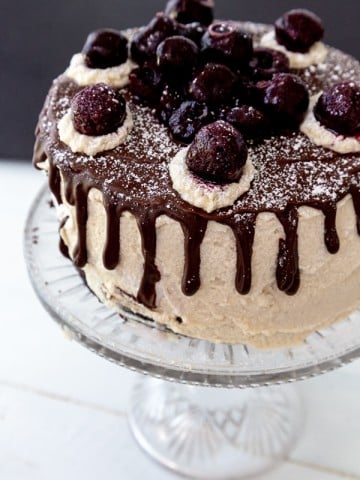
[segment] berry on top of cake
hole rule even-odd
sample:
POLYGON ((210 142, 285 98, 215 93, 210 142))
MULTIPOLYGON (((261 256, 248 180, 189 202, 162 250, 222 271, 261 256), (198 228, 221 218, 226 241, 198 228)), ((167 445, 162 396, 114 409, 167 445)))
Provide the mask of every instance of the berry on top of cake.
POLYGON ((197 133, 191 146, 187 153, 186 161, 187 165, 191 171, 202 178, 215 183, 228 183, 238 181, 241 177, 243 167, 247 159, 247 148, 243 137, 240 132, 229 124, 223 121, 217 121, 204 127, 197 133))
POLYGON ((128 40, 121 32, 110 29, 104 29, 90 33, 82 50, 85 56, 85 63, 90 68, 98 68, 103 69, 120 65, 125 63, 128 58, 128 40))
POLYGON ((286 13, 275 22, 275 26, 276 38, 279 44, 283 45, 290 51, 305 53, 309 51, 312 46, 323 38, 324 34, 324 28, 321 19, 311 11, 303 9, 294 9, 286 13))
POLYGON ((105 135, 115 131, 124 121, 126 113, 126 103, 124 98, 119 91, 112 88, 104 84, 97 84, 82 90, 74 96, 71 102, 71 113, 74 126, 77 131, 82 134, 92 136, 105 135))
POLYGON ((201 53, 203 62, 209 62, 225 64, 237 70, 248 65, 253 53, 253 45, 252 36, 242 30, 238 25, 233 22, 226 22, 222 21, 210 25, 204 34, 201 41, 201 53))
POLYGON ((204 25, 208 25, 212 23, 214 17, 213 10, 215 5, 214 0, 169 0, 165 9, 165 14, 178 21, 184 24, 188 24, 194 22, 198 22, 204 25))
POLYGON ((315 116, 325 127, 345 136, 353 136, 360 135, 360 86, 352 82, 343 82, 332 87, 321 95, 314 109, 315 116))

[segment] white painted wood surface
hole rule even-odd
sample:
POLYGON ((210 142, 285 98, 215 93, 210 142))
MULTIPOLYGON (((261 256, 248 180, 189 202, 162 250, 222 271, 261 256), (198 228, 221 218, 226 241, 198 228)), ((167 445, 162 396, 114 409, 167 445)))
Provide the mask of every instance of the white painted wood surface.
MULTIPOLYGON (((95 356, 76 343, 68 341, 38 302, 28 280, 22 253, 22 236, 25 217, 32 199, 44 181, 39 173, 33 171, 30 164, 1 161, 0 166, 0 280, 0 480, 98 480, 103 477, 109 480, 171 480, 177 478, 152 462, 141 452, 133 440, 127 426, 126 413, 131 388, 138 376, 95 356)), ((265 476, 263 480, 321 480, 360 479, 360 360, 339 371, 299 384, 307 408, 307 418, 302 439, 288 462, 279 469, 265 476)))

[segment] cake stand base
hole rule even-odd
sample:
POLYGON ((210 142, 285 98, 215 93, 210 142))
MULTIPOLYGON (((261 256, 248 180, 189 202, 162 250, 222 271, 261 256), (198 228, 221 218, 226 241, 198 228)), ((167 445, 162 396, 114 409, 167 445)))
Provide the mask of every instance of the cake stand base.
POLYGON ((303 423, 303 409, 295 388, 291 385, 238 390, 226 390, 177 384, 150 378, 146 378, 134 388, 129 417, 130 427, 138 443, 150 456, 172 471, 192 478, 211 480, 240 479, 269 471, 288 457, 300 434, 303 423))

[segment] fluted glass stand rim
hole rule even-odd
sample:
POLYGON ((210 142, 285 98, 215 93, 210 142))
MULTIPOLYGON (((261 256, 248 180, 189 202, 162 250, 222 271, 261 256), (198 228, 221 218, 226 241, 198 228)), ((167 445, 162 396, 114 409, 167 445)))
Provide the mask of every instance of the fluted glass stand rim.
POLYGON ((291 382, 308 378, 333 370, 360 357, 360 311, 355 312, 345 320, 312 335, 300 346, 269 351, 260 351, 245 345, 235 345, 215 344, 178 335, 164 328, 156 326, 125 310, 120 316, 99 303, 84 283, 79 273, 69 260, 63 257, 58 250, 58 224, 54 208, 49 208, 50 196, 46 184, 39 192, 32 205, 26 223, 24 239, 25 258, 32 283, 40 300, 51 315, 70 336, 95 353, 111 361, 135 371, 162 379, 202 386, 246 388, 291 382))

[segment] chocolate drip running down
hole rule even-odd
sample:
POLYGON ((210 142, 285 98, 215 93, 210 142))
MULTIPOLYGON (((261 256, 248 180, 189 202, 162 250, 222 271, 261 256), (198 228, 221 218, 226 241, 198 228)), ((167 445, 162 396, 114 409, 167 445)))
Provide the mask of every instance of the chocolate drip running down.
MULTIPOLYGON (((110 199, 105 197, 105 206, 107 221, 106 238, 103 257, 104 267, 112 271, 120 263, 120 219, 123 211, 130 211, 136 218, 142 242, 144 261, 144 271, 137 297, 137 300, 149 308, 156 308, 156 284, 160 279, 160 274, 156 264, 156 219, 164 212, 160 210, 150 213, 140 212, 125 205, 112 203, 110 199)), ((290 296, 296 294, 300 285, 298 245, 298 212, 296 207, 291 207, 276 215, 284 228, 285 238, 279 240, 279 252, 276 273, 278 288, 290 296)), ((182 288, 184 294, 190 296, 195 294, 200 287, 200 251, 207 227, 207 220, 196 214, 181 219, 176 218, 181 224, 184 234, 184 243, 185 261, 182 288)), ((237 290, 240 294, 248 294, 251 288, 251 266, 253 245, 257 214, 243 214, 241 221, 232 222, 228 220, 223 222, 232 228, 236 241, 237 259, 236 277, 235 281, 237 290)), ((86 230, 88 215, 87 206, 89 192, 96 184, 74 182, 74 177, 65 177, 66 200, 75 207, 78 233, 78 242, 73 255, 75 265, 80 268, 85 266, 87 259, 86 230)), ((323 211, 325 218, 324 239, 329 252, 335 254, 339 249, 339 240, 336 229, 336 204, 330 202, 321 206, 311 205, 323 211)), ((50 188, 56 199, 60 197, 60 185, 58 168, 50 161, 49 176, 50 188)), ((358 230, 360 236, 360 190, 352 187, 350 192, 354 200, 354 205, 357 216, 358 230)), ((64 255, 69 255, 66 246, 61 240, 60 249, 64 255)))
POLYGON ((256 219, 256 214, 246 214, 242 217, 241 221, 236 223, 230 222, 228 224, 232 230, 236 241, 237 261, 235 285, 237 290, 240 294, 246 294, 250 292, 252 280, 252 270, 251 265, 256 219))
POLYGON ((282 225, 285 232, 285 239, 280 239, 279 244, 279 250, 277 270, 276 273, 278 288, 289 295, 293 295, 297 292, 300 285, 299 260, 298 249, 298 237, 297 233, 298 225, 298 212, 296 208, 291 207, 278 214, 278 218, 282 225))
MULTIPOLYGON (((301 133, 274 138, 249 146, 257 173, 250 189, 233 206, 208 214, 183 201, 173 189, 167 165, 180 148, 170 140, 166 129, 159 124, 153 114, 145 108, 132 103, 128 93, 127 100, 133 112, 135 125, 125 144, 112 151, 91 158, 73 152, 58 139, 57 123, 67 111, 71 99, 81 88, 62 75, 53 85, 40 119, 34 156, 35 166, 48 161, 49 186, 57 201, 61 204, 61 183, 65 191, 65 197, 68 203, 75 207, 78 236, 76 248, 71 253, 75 264, 82 269, 87 263, 87 249, 86 234, 88 218, 88 194, 93 187, 102 193, 106 218, 106 237, 103 253, 103 264, 106 269, 113 270, 120 264, 121 216, 126 211, 130 212, 136 219, 141 240, 144 263, 144 271, 136 299, 150 309, 156 308, 156 284, 161 278, 156 263, 156 219, 165 214, 180 224, 184 234, 184 262, 182 290, 187 297, 196 294, 201 284, 201 248, 207 229, 208 222, 212 221, 228 226, 234 234, 237 256, 235 285, 240 295, 251 291, 253 245, 257 218, 260 213, 269 212, 276 215, 284 230, 283 238, 279 238, 279 251, 277 260, 276 277, 279 289, 290 296, 298 291, 300 284, 298 241, 299 208, 306 205, 324 213, 324 242, 331 255, 339 250, 340 243, 336 229, 337 204, 348 195, 352 196, 357 219, 357 228, 360 236, 360 158, 358 154, 341 155, 315 146, 301 133)), ((304 71, 303 78, 312 93, 326 88, 333 83, 350 78, 360 78, 360 66, 355 60, 331 48, 325 68, 304 71), (341 65, 340 79, 335 80, 331 76, 335 65, 341 65)))
POLYGON ((359 236, 360 234, 360 189, 359 189, 354 186, 354 187, 351 188, 350 193, 351 193, 354 205, 355 212, 357 217, 357 228, 359 236))
POLYGON ((137 298, 139 302, 150 308, 156 308, 156 293, 155 286, 158 281, 160 281, 160 273, 155 263, 156 253, 156 219, 157 215, 152 212, 146 212, 136 217, 142 242, 142 248, 144 259, 144 271, 137 298))
POLYGON ((106 243, 104 248, 103 257, 103 263, 106 269, 110 270, 114 270, 119 263, 120 259, 120 224, 121 210, 117 208, 117 206, 110 202, 106 202, 105 205, 107 219, 106 230, 106 243))
POLYGON ((185 240, 185 263, 182 284, 182 290, 185 295, 190 296, 195 294, 200 287, 200 265, 201 261, 200 250, 202 242, 206 232, 207 224, 207 220, 202 218, 199 216, 194 216, 193 218, 189 218, 185 223, 184 220, 181 224, 184 234, 185 240))
POLYGON ((336 204, 329 203, 323 207, 323 212, 325 216, 325 244, 330 254, 335 254, 339 251, 340 245, 340 241, 337 233, 336 226, 336 219, 337 209, 336 204))

